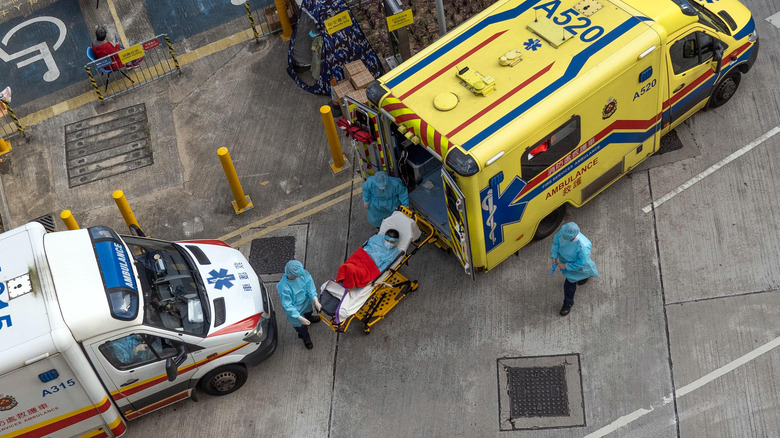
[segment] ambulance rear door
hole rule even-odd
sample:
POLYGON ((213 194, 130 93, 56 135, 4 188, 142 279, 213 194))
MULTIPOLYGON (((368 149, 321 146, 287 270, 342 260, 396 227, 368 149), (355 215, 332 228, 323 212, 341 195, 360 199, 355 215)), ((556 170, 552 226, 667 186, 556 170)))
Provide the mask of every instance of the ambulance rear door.
POLYGON ((378 112, 348 97, 344 97, 344 106, 348 112, 348 125, 341 126, 350 138, 357 154, 357 159, 361 172, 361 176, 365 179, 379 171, 385 171, 392 176, 392 158, 388 151, 383 138, 380 117, 378 112))
POLYGON ((453 179, 446 170, 442 168, 442 175, 446 206, 450 232, 450 241, 453 251, 464 268, 465 272, 473 278, 473 269, 472 256, 469 239, 469 234, 467 221, 465 197, 453 179))

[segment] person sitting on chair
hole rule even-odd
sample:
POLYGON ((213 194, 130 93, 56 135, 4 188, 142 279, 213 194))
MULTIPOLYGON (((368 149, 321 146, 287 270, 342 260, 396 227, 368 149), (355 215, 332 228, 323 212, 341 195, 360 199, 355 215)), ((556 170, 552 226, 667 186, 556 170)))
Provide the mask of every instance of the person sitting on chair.
MULTIPOLYGON (((106 41, 107 32, 104 26, 98 26, 95 31, 96 40, 92 41, 92 48, 95 54, 96 60, 119 52, 123 48, 117 43, 111 43, 110 41, 106 41)), ((112 56, 111 61, 112 59, 111 69, 116 70, 125 66, 118 56, 112 56)), ((126 64, 128 69, 136 67, 143 59, 143 57, 126 64)))

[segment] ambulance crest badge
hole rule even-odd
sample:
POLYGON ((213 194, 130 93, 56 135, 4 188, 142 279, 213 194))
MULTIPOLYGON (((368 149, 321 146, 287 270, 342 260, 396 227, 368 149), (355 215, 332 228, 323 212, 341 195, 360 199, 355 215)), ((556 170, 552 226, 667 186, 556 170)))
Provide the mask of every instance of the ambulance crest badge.
POLYGON ((15 408, 18 404, 14 397, 9 395, 0 394, 0 411, 6 411, 15 408))
POLYGON ((602 112, 602 117, 603 119, 607 119, 609 118, 616 112, 617 108, 617 101, 614 97, 610 97, 602 112))

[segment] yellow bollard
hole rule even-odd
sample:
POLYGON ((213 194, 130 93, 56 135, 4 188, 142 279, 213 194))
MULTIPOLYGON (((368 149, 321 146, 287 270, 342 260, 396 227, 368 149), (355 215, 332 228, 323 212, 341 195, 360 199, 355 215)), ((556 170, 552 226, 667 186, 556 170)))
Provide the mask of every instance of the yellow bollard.
POLYGON ((113 194, 113 198, 123 217, 128 227, 132 229, 132 226, 138 227, 140 230, 140 226, 137 221, 122 191, 117 189, 113 194))
POLYGON ((80 229, 77 223, 70 210, 62 211, 60 216, 62 220, 66 226, 68 230, 76 230, 80 229))
POLYGON ((341 146, 330 106, 325 105, 320 108, 321 116, 328 140, 331 153, 333 159, 328 162, 334 174, 336 174, 348 167, 349 163, 341 150, 341 146))
POLYGON ((239 180, 231 158, 226 147, 220 147, 217 152, 221 162, 222 166, 235 199, 232 204, 237 215, 252 208, 253 204, 249 196, 245 195, 239 180))
POLYGON ((1 137, 0 138, 0 155, 1 155, 5 154, 11 151, 12 149, 10 142, 5 140, 1 137))
POLYGON ((284 42, 288 41, 292 35, 292 27, 290 22, 286 5, 284 0, 275 0, 275 4, 282 29, 282 33, 281 38, 284 42))

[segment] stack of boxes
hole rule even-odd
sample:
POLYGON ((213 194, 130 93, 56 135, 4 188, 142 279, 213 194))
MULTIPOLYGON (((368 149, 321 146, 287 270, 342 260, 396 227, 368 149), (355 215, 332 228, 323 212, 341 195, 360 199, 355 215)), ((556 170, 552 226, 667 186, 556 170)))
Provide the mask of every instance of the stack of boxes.
POLYGON ((343 97, 347 96, 356 101, 362 104, 368 104, 365 90, 370 83, 374 81, 373 76, 361 60, 357 60, 344 66, 344 70, 346 78, 345 80, 337 83, 332 88, 332 96, 337 99, 339 104, 343 103, 343 97))
MULTIPOLYGON (((265 14, 267 23, 271 32, 281 29, 281 26, 277 10, 275 6, 271 6, 264 9, 265 14)), ((288 0, 285 2, 288 16, 290 20, 291 25, 296 22, 296 17, 294 17, 292 6, 288 0)))

